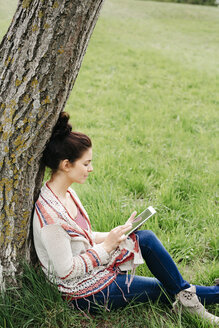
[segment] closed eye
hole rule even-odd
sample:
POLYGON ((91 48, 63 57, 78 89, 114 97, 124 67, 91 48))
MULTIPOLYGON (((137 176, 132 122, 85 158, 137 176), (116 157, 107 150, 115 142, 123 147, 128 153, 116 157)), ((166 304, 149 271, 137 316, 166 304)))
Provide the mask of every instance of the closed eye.
POLYGON ((91 162, 91 160, 89 160, 89 161, 84 163, 84 166, 88 166, 91 162))

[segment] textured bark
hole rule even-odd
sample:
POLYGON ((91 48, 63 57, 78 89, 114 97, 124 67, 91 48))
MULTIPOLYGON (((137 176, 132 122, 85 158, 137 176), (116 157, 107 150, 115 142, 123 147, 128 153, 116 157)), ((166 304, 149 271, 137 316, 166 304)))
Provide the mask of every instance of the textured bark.
POLYGON ((96 22, 103 0, 24 0, 19 2, 14 18, 0 46, 0 182, 0 283, 2 287, 16 281, 16 273, 20 272, 20 259, 30 259, 30 248, 28 241, 31 214, 35 198, 41 185, 43 173, 40 169, 40 160, 42 152, 60 113, 63 109, 76 78, 91 34, 96 22))

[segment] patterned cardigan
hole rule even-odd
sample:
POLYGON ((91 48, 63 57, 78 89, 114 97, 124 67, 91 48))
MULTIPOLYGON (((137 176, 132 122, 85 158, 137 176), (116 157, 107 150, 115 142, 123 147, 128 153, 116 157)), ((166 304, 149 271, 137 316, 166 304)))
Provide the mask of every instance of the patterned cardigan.
POLYGON ((76 299, 92 295, 100 291, 112 283, 119 272, 134 269, 139 264, 143 263, 139 247, 138 242, 134 233, 114 251, 109 255, 101 245, 94 242, 94 234, 92 231, 90 221, 86 212, 75 192, 71 188, 67 189, 71 196, 84 215, 88 225, 88 230, 85 230, 78 226, 66 209, 46 183, 42 188, 38 199, 35 205, 35 209, 33 221, 34 245, 43 270, 50 281, 57 285, 59 290, 66 296, 71 299, 76 299))

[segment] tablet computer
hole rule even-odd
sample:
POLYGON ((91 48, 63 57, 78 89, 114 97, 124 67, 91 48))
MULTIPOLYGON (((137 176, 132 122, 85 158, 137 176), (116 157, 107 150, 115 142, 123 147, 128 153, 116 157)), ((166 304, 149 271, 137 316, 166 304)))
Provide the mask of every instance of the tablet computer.
POLYGON ((151 206, 150 206, 146 209, 140 214, 136 217, 132 223, 132 228, 124 234, 127 235, 128 235, 135 231, 137 229, 143 224, 153 215, 156 213, 155 209, 151 206))

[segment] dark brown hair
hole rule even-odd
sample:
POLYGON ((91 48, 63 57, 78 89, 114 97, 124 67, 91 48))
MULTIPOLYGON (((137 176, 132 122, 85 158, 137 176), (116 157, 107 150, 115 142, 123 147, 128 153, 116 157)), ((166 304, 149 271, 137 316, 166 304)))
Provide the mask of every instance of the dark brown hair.
POLYGON ((82 133, 78 132, 72 132, 72 127, 69 123, 69 114, 65 112, 61 112, 58 120, 53 130, 52 135, 44 151, 42 160, 45 166, 47 166, 52 169, 53 172, 57 170, 61 160, 68 159, 72 163, 81 157, 86 150, 93 146, 92 145, 90 138, 86 135, 82 133))

